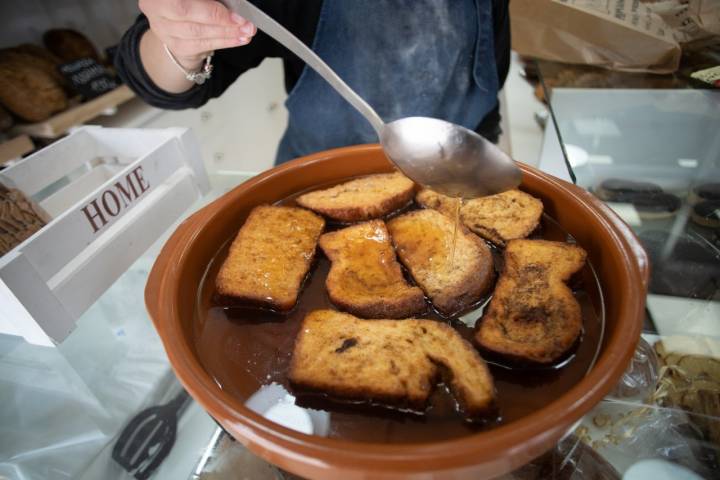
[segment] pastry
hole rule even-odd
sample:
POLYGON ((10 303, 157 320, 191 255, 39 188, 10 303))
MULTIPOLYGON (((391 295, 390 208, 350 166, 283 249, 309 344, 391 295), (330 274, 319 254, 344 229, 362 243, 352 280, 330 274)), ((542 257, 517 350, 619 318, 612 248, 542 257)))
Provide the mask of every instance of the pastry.
POLYGON ((708 183, 702 184, 697 186, 692 189, 688 201, 693 204, 706 200, 711 200, 720 201, 720 182, 713 183, 708 183))
POLYGON ((634 206, 640 217, 647 220, 655 220, 669 218, 675 215, 680 208, 682 203, 679 197, 668 193, 662 193, 658 194, 639 195, 632 199, 630 203, 634 206))
POLYGON ((614 178, 610 178, 602 182, 593 192, 601 199, 609 202, 630 203, 637 195, 652 195, 664 193, 661 187, 653 183, 647 182, 641 182, 614 178))
POLYGON ((696 204, 692 207, 691 217, 692 221, 701 226, 712 228, 720 228, 720 200, 705 200, 707 201, 702 201, 696 204))

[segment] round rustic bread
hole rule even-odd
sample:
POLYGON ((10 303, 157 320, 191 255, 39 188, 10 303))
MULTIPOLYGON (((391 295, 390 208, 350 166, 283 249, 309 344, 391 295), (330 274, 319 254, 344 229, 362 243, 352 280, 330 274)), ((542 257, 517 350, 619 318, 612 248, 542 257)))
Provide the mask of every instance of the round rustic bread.
POLYGON ((30 199, 25 196, 21 191, 14 189, 0 188, 0 257, 37 231, 45 225, 47 220, 47 214, 43 211, 30 199))
POLYGON ((0 50, 0 61, 9 60, 22 62, 35 67, 45 72, 59 84, 63 86, 67 86, 67 81, 59 71, 58 67, 62 62, 58 57, 42 47, 30 44, 23 44, 16 47, 4 49, 0 50))
POLYGON ((16 60, 1 60, 0 65, 0 102, 9 110, 22 119, 31 122, 37 122, 45 120, 54 113, 67 108, 67 98, 61 87, 48 73, 32 64, 16 60))
POLYGON ((15 123, 10 113, 4 108, 0 104, 0 132, 8 129, 15 123))
POLYGON ((43 42, 47 49, 59 57, 63 62, 69 62, 83 58, 91 58, 99 62, 100 60, 99 54, 91 42, 82 33, 69 29, 53 29, 47 31, 43 36, 43 42))
POLYGON ((42 58, 56 66, 61 64, 62 60, 57 56, 51 52, 47 49, 41 46, 29 43, 24 43, 12 48, 14 50, 31 55, 42 58))

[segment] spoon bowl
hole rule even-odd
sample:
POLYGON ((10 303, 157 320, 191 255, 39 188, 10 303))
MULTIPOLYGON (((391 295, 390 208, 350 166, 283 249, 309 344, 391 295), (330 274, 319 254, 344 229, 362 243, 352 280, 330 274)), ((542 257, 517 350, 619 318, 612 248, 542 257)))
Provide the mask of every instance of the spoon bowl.
POLYGON ((334 89, 365 117, 377 133, 386 155, 403 173, 415 182, 449 196, 467 199, 499 193, 517 187, 521 181, 521 171, 512 159, 496 146, 476 133, 464 127, 442 120, 424 117, 407 117, 386 124, 369 104, 344 82, 323 60, 285 28, 261 10, 246 0, 220 0, 230 10, 252 22, 258 28, 294 53, 331 85, 334 89))
POLYGON ((498 193, 517 187, 521 181, 521 172, 513 160, 496 146, 476 133, 464 127, 443 120, 425 117, 407 117, 385 124, 379 135, 383 149, 390 160, 407 176, 422 185, 448 196, 469 199, 498 193))

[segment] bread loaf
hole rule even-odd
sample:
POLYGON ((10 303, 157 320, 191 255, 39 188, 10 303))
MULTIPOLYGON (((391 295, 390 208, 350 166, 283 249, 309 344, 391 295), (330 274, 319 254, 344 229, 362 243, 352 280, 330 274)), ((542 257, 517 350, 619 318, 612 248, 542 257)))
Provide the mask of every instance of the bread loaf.
POLYGON ((5 60, 16 61, 38 68, 55 80, 60 86, 67 87, 68 82, 58 69, 62 61, 50 52, 42 47, 30 44, 23 44, 16 47, 4 49, 0 50, 0 62, 5 60))
POLYGON ((64 110, 67 106, 67 98, 63 90, 54 78, 49 74, 31 63, 15 59, 17 60, 0 60, 0 102, 9 110, 22 119, 31 122, 37 122, 45 120, 58 111, 64 110))
POLYGON ((46 48, 59 57, 64 62, 69 62, 84 58, 90 58, 100 63, 100 57, 97 51, 91 42, 82 33, 69 29, 53 29, 46 32, 43 36, 43 41, 46 48))
POLYGON ((13 117, 5 108, 0 105, 0 132, 9 129, 14 123, 13 117))

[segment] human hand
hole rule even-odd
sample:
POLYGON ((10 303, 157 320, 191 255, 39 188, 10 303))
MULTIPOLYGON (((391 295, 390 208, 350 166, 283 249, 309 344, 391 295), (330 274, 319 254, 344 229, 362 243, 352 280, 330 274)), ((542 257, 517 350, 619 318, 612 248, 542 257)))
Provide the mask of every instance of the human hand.
POLYGON ((206 57, 214 50, 240 46, 248 44, 256 32, 255 26, 245 19, 231 12, 216 0, 139 0, 139 7, 149 20, 151 30, 169 49, 178 62, 185 68, 191 70, 198 68, 206 57))

